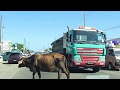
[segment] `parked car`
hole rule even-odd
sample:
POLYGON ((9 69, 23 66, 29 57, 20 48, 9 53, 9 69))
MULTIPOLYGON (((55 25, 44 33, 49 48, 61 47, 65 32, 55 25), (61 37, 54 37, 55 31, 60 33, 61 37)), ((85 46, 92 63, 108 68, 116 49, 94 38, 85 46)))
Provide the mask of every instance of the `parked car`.
POLYGON ((11 52, 8 60, 8 63, 18 63, 19 59, 20 61, 22 57, 22 53, 16 52, 11 52))
POLYGON ((22 54, 22 57, 30 57, 32 55, 28 54, 22 54))
POLYGON ((3 59, 3 61, 7 61, 11 52, 5 52, 1 55, 3 59))

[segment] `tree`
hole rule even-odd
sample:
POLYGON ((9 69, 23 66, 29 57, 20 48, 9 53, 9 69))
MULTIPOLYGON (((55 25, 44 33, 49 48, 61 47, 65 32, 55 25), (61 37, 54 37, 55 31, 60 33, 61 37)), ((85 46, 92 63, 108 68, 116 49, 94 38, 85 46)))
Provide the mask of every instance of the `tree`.
MULTIPOLYGON (((17 49, 21 51, 27 53, 31 53, 35 51, 32 50, 30 50, 26 48, 25 49, 24 51, 24 45, 19 43, 17 43, 17 49)), ((12 46, 15 50, 15 44, 12 44, 12 46)))
POLYGON ((29 53, 33 53, 35 51, 31 50, 28 49, 27 52, 29 53))
POLYGON ((52 48, 49 48, 50 51, 52 51, 52 48))
POLYGON ((17 49, 18 49, 23 52, 24 46, 23 44, 17 44, 17 49))
MULTIPOLYGON (((24 47, 23 44, 17 44, 17 49, 18 49, 23 52, 24 47)), ((15 44, 12 44, 12 46, 15 50, 15 44)))
POLYGON ((49 52, 52 51, 52 48, 49 48, 45 49, 45 52, 49 52))

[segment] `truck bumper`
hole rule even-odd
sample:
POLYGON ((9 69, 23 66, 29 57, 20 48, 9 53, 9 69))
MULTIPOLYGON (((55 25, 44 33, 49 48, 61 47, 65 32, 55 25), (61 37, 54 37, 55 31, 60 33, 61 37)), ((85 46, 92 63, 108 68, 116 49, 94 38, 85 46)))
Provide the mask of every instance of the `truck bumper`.
POLYGON ((84 62, 72 62, 71 65, 73 67, 89 67, 87 68, 92 67, 104 67, 105 66, 105 62, 93 62, 95 63, 91 62, 86 62, 88 63, 84 62))

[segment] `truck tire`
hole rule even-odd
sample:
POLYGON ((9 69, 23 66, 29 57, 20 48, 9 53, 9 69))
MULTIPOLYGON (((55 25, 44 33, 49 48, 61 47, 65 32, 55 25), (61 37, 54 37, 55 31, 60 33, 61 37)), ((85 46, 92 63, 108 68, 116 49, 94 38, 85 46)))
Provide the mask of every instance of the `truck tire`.
POLYGON ((98 67, 94 67, 93 70, 93 72, 97 72, 101 69, 98 67))
POLYGON ((120 69, 116 69, 116 71, 120 71, 120 69))
POLYGON ((113 69, 112 63, 108 63, 108 69, 111 70, 113 69))

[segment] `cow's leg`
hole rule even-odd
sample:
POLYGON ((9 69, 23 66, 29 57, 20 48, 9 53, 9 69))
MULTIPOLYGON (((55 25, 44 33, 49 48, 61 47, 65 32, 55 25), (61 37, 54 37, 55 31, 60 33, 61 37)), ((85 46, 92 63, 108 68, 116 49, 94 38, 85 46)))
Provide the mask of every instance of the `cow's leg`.
POLYGON ((66 75, 68 80, 69 78, 70 80, 70 75, 69 70, 65 68, 65 66, 63 62, 60 62, 59 65, 61 69, 62 67, 62 69, 66 75))
POLYGON ((41 79, 41 73, 39 67, 36 67, 36 68, 38 75, 39 79, 41 79))
POLYGON ((29 65, 29 68, 31 72, 33 72, 33 73, 32 76, 33 74, 33 79, 36 79, 34 77, 37 71, 35 67, 33 65, 29 65))
POLYGON ((59 80, 62 75, 62 69, 59 69, 58 74, 58 78, 59 80))
POLYGON ((68 69, 67 70, 68 73, 66 75, 68 80, 69 78, 70 80, 70 73, 68 69))
POLYGON ((70 79, 70 73, 68 69, 69 68, 65 68, 65 69, 67 73, 65 73, 67 77, 67 79, 70 79))
POLYGON ((33 79, 35 79, 35 77, 34 77, 36 73, 37 72, 33 72, 33 79))
POLYGON ((39 79, 41 79, 41 74, 39 70, 38 73, 39 79))
POLYGON ((70 74, 68 70, 64 67, 62 68, 67 77, 67 79, 70 79, 70 74))

